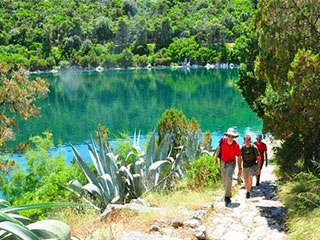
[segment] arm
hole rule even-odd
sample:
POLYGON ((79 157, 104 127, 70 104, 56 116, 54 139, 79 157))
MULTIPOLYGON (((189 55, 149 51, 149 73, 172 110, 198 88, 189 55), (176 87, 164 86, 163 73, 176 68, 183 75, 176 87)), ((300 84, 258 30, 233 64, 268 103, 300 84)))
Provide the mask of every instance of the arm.
POLYGON ((266 161, 265 165, 267 168, 268 164, 268 160, 267 151, 265 151, 265 161, 266 161))
POLYGON ((239 170, 238 173, 238 177, 240 178, 242 174, 242 157, 241 156, 237 156, 238 170, 239 170))
POLYGON ((261 171, 261 167, 260 169, 261 165, 261 157, 259 154, 257 157, 257 174, 260 175, 261 171))
POLYGON ((261 158, 260 153, 257 147, 255 145, 255 152, 257 164, 257 174, 259 175, 261 171, 260 167, 261 165, 261 158))
POLYGON ((215 159, 214 164, 216 166, 218 166, 218 157, 220 153, 220 146, 218 145, 216 149, 215 155, 215 159))

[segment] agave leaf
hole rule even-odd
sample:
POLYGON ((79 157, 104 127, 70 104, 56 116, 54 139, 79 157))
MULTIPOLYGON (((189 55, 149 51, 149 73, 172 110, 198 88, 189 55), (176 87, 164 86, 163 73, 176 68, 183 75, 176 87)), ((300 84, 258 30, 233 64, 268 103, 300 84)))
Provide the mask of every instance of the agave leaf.
POLYGON ((71 144, 71 146, 73 150, 76 161, 81 168, 84 173, 86 176, 89 182, 97 186, 99 186, 99 184, 94 174, 90 168, 85 162, 82 158, 81 156, 75 147, 71 144))
MULTIPOLYGON (((25 226, 19 225, 19 224, 6 221, 2 222, 0 222, 0 228, 1 230, 5 230, 5 232, 8 232, 24 240, 41 240, 40 238, 27 228, 25 226)), ((3 239, 7 239, 11 238, 10 234, 9 236, 2 238, 3 239)), ((1 237, 4 235, 0 236, 1 237)))
POLYGON ((169 161, 167 160, 160 160, 162 161, 158 161, 154 163, 149 167, 149 171, 155 171, 159 169, 161 167, 169 163, 169 161))
POLYGON ((214 154, 214 152, 210 152, 206 150, 202 150, 201 152, 202 154, 206 154, 210 156, 213 156, 214 154))
POLYGON ((89 183, 87 184, 86 185, 82 187, 82 189, 87 191, 94 196, 98 198, 102 201, 103 201, 103 196, 102 196, 100 188, 95 185, 96 184, 89 183))
POLYGON ((155 171, 154 180, 153 186, 156 186, 158 183, 160 178, 161 172, 162 167, 170 163, 169 162, 168 160, 161 160, 163 161, 158 161, 152 164, 149 168, 149 172, 151 173, 155 171))
POLYGON ((99 150, 100 148, 99 156, 100 162, 103 168, 105 173, 112 174, 112 170, 109 165, 108 162, 106 155, 109 154, 108 149, 107 150, 106 146, 103 141, 100 131, 99 132, 99 150))
POLYGON ((132 155, 135 156, 137 155, 132 151, 130 151, 126 157, 125 161, 125 165, 128 165, 129 161, 129 159, 132 155))
POLYGON ((57 202, 53 202, 51 203, 40 203, 32 204, 17 206, 13 207, 13 206, 5 208, 0 209, 0 212, 5 213, 9 213, 26 210, 36 209, 41 208, 41 209, 59 207, 74 207, 83 206, 87 206, 87 205, 76 203, 69 203, 57 202))
POLYGON ((11 216, 8 214, 6 214, 2 212, 0 212, 0 222, 2 222, 6 221, 18 224, 23 226, 23 225, 20 221, 16 219, 12 216, 11 216))
POLYGON ((77 192, 81 193, 83 185, 82 187, 82 184, 77 180, 72 180, 70 181, 69 181, 68 185, 69 185, 71 189, 77 192))
POLYGON ((69 240, 71 236, 71 234, 70 227, 66 224, 60 221, 54 220, 42 220, 44 221, 39 221, 28 225, 27 227, 38 236, 42 238, 46 238, 50 237, 51 238, 55 238, 61 240, 69 240))
POLYGON ((0 199, 0 208, 7 207, 11 206, 9 205, 11 204, 7 201, 3 199, 0 199))
POLYGON ((143 160, 139 160, 134 162, 132 170, 134 171, 131 171, 135 174, 140 174, 141 176, 145 174, 143 174, 144 165, 145 167, 145 162, 143 160))
POLYGON ((141 196, 143 192, 147 191, 146 190, 146 187, 144 185, 142 180, 142 176, 139 174, 133 174, 133 182, 134 180, 135 189, 137 197, 141 196))
POLYGON ((182 159, 184 148, 182 147, 181 149, 180 147, 181 151, 176 155, 176 159, 174 161, 174 169, 178 168, 176 167, 180 165, 182 159))
POLYGON ((109 153, 105 156, 107 156, 108 162, 108 166, 110 170, 109 173, 113 180, 114 183, 116 180, 116 173, 119 169, 118 165, 117 164, 117 160, 116 156, 112 153, 109 153))
POLYGON ((29 224, 33 222, 32 220, 26 217, 16 214, 10 213, 5 214, 19 221, 23 224, 26 225, 24 224, 29 224))
POLYGON ((129 171, 125 166, 122 166, 119 171, 119 174, 120 172, 123 179, 124 177, 124 182, 126 187, 129 192, 129 194, 133 197, 137 197, 136 192, 135 186, 134 184, 134 180, 132 175, 129 171))
POLYGON ((140 153, 141 153, 140 144, 140 129, 137 136, 136 134, 136 130, 134 134, 133 145, 134 149, 135 149, 140 153))
POLYGON ((180 178, 183 178, 184 176, 184 174, 182 170, 181 169, 180 165, 177 165, 176 171, 179 175, 180 178))
POLYGON ((187 139, 186 150, 185 148, 186 155, 188 160, 191 161, 195 160, 197 155, 198 142, 195 135, 188 134, 187 139))
POLYGON ((156 154, 155 161, 157 161, 162 160, 167 158, 169 151, 171 142, 170 137, 171 139, 171 135, 166 135, 163 139, 159 145, 158 149, 156 150, 156 154))
POLYGON ((92 161, 94 165, 97 170, 98 175, 102 175, 106 173, 105 172, 102 165, 98 154, 97 153, 96 148, 94 144, 93 139, 92 141, 93 149, 88 143, 89 154, 92 161))
POLYGON ((154 130, 148 143, 146 150, 145 162, 147 170, 153 163, 154 163, 155 159, 156 140, 155 139, 156 130, 154 130))
POLYGON ((116 196, 115 198, 114 196, 114 200, 113 198, 111 202, 113 205, 115 203, 119 203, 121 200, 120 196, 116 196))
POLYGON ((133 147, 135 147, 136 143, 136 128, 134 132, 133 143, 133 147))
POLYGON ((117 195, 117 188, 114 187, 114 185, 118 184, 117 182, 113 182, 113 181, 110 175, 108 174, 104 174, 98 178, 102 186, 103 186, 104 192, 103 192, 106 197, 108 201, 108 203, 111 202, 112 198, 112 196, 117 195))
POLYGON ((155 178, 154 182, 154 186, 157 186, 160 178, 160 169, 158 169, 155 174, 155 177, 154 180, 155 178))

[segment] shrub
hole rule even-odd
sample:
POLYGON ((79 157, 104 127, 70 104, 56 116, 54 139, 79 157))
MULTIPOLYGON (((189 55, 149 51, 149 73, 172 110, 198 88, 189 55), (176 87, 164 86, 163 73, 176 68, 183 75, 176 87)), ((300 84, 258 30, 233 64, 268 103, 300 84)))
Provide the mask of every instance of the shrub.
POLYGON ((170 64, 172 61, 173 60, 169 57, 167 57, 163 56, 160 52, 157 52, 154 56, 154 65, 159 66, 170 66, 170 64))
MULTIPOLYGON (((24 156, 27 165, 23 168, 18 162, 11 170, 10 173, 6 178, 2 178, 3 184, 3 195, 11 202, 15 204, 24 204, 44 202, 50 202, 58 200, 69 201, 75 200, 72 195, 65 187, 70 180, 76 177, 81 181, 84 181, 84 176, 80 170, 76 165, 68 165, 62 155, 53 156, 49 154, 49 148, 53 147, 52 137, 52 133, 45 132, 44 137, 36 136, 29 139, 35 147, 27 150, 24 156)), ((43 210, 34 210, 28 215, 43 215, 43 210)))
POLYGON ((299 214, 301 215, 307 212, 309 212, 316 208, 320 208, 320 178, 311 173, 306 173, 302 172, 297 175, 281 187, 280 196, 282 201, 284 202, 289 214, 299 214))
POLYGON ((301 150, 303 145, 299 139, 294 133, 294 135, 290 137, 283 141, 282 145, 279 147, 275 148, 275 162, 279 165, 280 173, 283 177, 293 176, 300 172, 301 172, 302 168, 303 168, 302 164, 300 160, 302 159, 302 153, 303 151, 301 150))
POLYGON ((134 55, 133 58, 133 63, 135 66, 142 67, 146 67, 148 64, 148 59, 146 55, 141 55, 143 56, 138 55, 134 55))
POLYGON ((203 149, 208 151, 212 151, 212 136, 210 131, 208 130, 203 134, 201 142, 201 147, 203 147, 203 149))
POLYGON ((187 169, 187 180, 188 184, 191 188, 200 189, 198 188, 212 187, 214 183, 216 183, 219 179, 219 167, 215 167, 214 162, 215 157, 211 156, 201 156, 201 157, 189 164, 188 168, 187 169))
POLYGON ((187 135, 191 135, 196 136, 197 134, 201 134, 201 130, 200 126, 195 118, 188 120, 181 110, 173 108, 168 108, 162 115, 159 121, 157 126, 159 139, 158 140, 159 144, 161 142, 165 135, 172 135, 173 145, 174 147, 178 147, 184 143, 184 139, 187 135))
POLYGON ((70 64, 69 61, 63 60, 62 62, 61 60, 59 64, 62 69, 64 69, 68 68, 70 64))
POLYGON ((165 111, 162 115, 160 121, 159 119, 158 128, 158 134, 159 138, 158 142, 160 143, 166 134, 171 134, 173 139, 174 144, 172 144, 176 147, 182 145, 183 141, 183 135, 187 134, 188 130, 188 121, 186 117, 183 113, 183 112, 174 108, 170 108, 165 111))
POLYGON ((43 71, 47 69, 47 64, 46 60, 42 59, 31 59, 30 62, 30 70, 33 71, 34 71, 38 70, 43 71))

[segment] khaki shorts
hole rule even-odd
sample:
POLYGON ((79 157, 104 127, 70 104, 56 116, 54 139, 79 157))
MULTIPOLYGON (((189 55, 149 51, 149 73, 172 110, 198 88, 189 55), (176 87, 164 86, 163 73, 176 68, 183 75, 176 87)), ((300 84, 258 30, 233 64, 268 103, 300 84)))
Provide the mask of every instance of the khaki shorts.
POLYGON ((253 166, 246 168, 243 169, 243 175, 244 179, 246 179, 250 177, 252 177, 257 175, 257 165, 253 165, 253 166))

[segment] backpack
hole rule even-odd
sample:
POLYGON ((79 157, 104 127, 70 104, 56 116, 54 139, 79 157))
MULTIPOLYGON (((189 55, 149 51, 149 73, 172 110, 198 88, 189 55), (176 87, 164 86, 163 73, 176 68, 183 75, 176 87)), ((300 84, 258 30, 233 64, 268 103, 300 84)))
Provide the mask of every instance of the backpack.
POLYGON ((255 164, 256 158, 259 154, 259 153, 255 146, 251 143, 250 145, 250 149, 248 150, 251 152, 245 152, 248 154, 253 154, 255 156, 254 160, 249 160, 244 158, 245 153, 244 150, 246 148, 244 144, 241 149, 241 154, 243 159, 244 165, 249 166, 251 166, 255 164))

